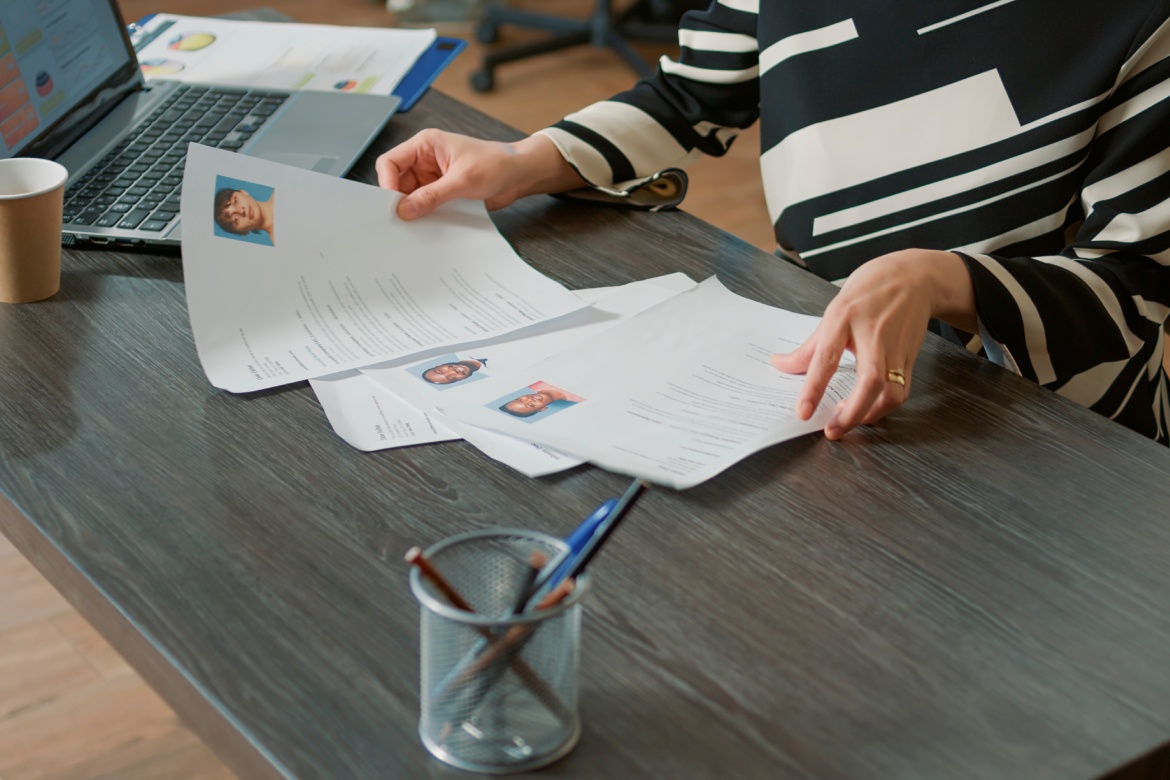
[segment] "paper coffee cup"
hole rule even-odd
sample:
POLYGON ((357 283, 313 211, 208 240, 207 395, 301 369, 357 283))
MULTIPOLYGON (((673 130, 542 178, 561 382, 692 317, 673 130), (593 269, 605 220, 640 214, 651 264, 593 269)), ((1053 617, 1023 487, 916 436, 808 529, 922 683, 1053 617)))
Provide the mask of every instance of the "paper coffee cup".
POLYGON ((43 300, 57 293, 60 286, 61 235, 64 187, 69 172, 61 165, 51 160, 32 158, 0 159, 0 303, 22 303, 43 300))

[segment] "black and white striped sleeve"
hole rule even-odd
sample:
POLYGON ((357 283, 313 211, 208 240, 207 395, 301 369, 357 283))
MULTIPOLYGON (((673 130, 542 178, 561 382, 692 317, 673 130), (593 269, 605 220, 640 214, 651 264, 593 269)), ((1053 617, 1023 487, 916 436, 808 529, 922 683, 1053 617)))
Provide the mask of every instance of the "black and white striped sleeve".
POLYGON ((1165 443, 1170 412, 1166 374, 1162 366, 1165 341, 1163 329, 1170 306, 1170 136, 1170 26, 1163 15, 1136 45, 1102 113, 1084 165, 1086 174, 1080 196, 1085 219, 1070 244, 1061 254, 1050 256, 1014 256, 1010 246, 993 254, 963 253, 975 287, 981 333, 987 353, 994 360, 1083 405, 1165 443))
POLYGON ((739 132, 753 124, 759 116, 759 61, 756 34, 758 0, 719 0, 705 11, 686 14, 679 28, 680 55, 677 61, 663 56, 657 74, 638 83, 635 88, 590 106, 539 132, 553 141, 567 161, 594 187, 625 192, 663 170, 683 167, 700 153, 722 156, 739 132))

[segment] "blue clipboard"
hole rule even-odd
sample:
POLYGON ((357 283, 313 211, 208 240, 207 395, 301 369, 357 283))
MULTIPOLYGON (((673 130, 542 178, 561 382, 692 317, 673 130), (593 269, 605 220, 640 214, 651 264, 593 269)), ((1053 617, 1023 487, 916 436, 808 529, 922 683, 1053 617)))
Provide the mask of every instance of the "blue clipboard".
MULTIPOLYGON (((397 84, 391 94, 398 97, 401 102, 397 110, 401 112, 407 111, 423 96, 430 85, 455 57, 467 47, 467 41, 457 38, 439 36, 418 58, 411 69, 397 84)), ((155 38, 165 32, 166 26, 162 26, 147 38, 140 35, 141 30, 155 14, 150 14, 126 26, 135 52, 139 51, 155 38)))
POLYGON ((455 57, 467 47, 467 41, 457 38, 437 37, 430 47, 417 59, 413 67, 394 88, 393 94, 401 98, 402 102, 398 111, 408 111, 426 91, 430 85, 455 57))

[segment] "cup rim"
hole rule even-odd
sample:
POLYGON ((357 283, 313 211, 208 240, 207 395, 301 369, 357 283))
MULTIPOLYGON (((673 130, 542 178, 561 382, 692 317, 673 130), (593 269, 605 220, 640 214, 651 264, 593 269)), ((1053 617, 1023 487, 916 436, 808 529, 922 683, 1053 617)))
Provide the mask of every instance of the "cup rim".
MULTIPOLYGON (((586 572, 577 578, 576 587, 563 601, 551 608, 505 617, 466 612, 434 596, 425 584, 418 568, 412 566, 410 574, 411 589, 422 607, 443 618, 469 626, 508 626, 535 623, 554 618, 574 607, 589 589, 589 576, 586 572)), ((452 544, 484 537, 501 536, 517 536, 528 537, 563 551, 569 547, 562 539, 545 533, 519 528, 492 528, 462 533, 442 540, 428 547, 423 553, 428 558, 452 544)))
POLYGON ((0 193, 0 201, 17 200, 31 198, 51 192, 61 186, 67 181, 69 174, 68 169, 56 161, 44 158, 22 157, 13 157, 11 158, 0 159, 0 166, 8 163, 30 165, 42 167, 46 164, 50 167, 56 169, 57 175, 51 184, 32 191, 10 194, 0 193))

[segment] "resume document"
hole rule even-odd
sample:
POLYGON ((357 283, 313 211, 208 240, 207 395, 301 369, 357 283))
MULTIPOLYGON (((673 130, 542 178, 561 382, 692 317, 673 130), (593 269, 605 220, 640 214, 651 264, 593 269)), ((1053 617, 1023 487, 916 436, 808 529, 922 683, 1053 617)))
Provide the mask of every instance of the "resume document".
POLYGON ((196 145, 189 149, 182 198, 183 262, 189 313, 199 357, 211 384, 232 392, 249 392, 305 380, 310 381, 338 435, 360 450, 374 450, 464 438, 490 456, 533 477, 588 463, 679 489, 698 484, 766 446, 822 429, 855 382, 851 356, 845 358, 811 420, 797 420, 793 411, 804 377, 781 374, 769 364, 772 353, 792 351, 810 335, 819 320, 735 296, 713 277, 697 285, 682 274, 575 294, 528 266, 496 230, 481 202, 452 201, 424 219, 403 223, 395 214, 399 193, 196 145))

